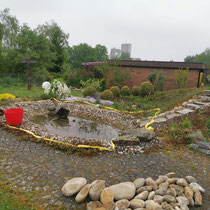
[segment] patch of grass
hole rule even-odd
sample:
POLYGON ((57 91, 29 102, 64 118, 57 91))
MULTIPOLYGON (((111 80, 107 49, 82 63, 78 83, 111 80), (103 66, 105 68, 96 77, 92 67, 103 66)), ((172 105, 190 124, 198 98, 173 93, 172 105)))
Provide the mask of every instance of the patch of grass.
POLYGON ((72 96, 81 97, 83 97, 83 93, 81 91, 73 90, 72 89, 71 94, 72 96))
POLYGON ((3 93, 9 93, 15 95, 15 96, 20 98, 22 99, 26 99, 37 100, 41 98, 41 94, 43 93, 43 89, 40 87, 33 87, 32 90, 28 90, 28 88, 27 87, 23 87, 19 86, 18 87, 10 86, 8 87, 0 86, 0 94, 3 93))
MULTIPOLYGON (((154 94, 147 97, 133 96, 126 96, 122 97, 119 99, 115 99, 115 107, 120 107, 121 110, 124 110, 133 111, 131 105, 133 104, 137 105, 137 110, 148 110, 156 108, 160 108, 162 113, 166 111, 170 110, 177 106, 181 105, 183 102, 188 100, 192 98, 193 96, 202 92, 202 89, 198 88, 190 88, 186 89, 178 89, 169 91, 159 92, 155 92, 154 94)), ((152 113, 147 113, 145 114, 146 116, 145 117, 154 114, 152 113)))

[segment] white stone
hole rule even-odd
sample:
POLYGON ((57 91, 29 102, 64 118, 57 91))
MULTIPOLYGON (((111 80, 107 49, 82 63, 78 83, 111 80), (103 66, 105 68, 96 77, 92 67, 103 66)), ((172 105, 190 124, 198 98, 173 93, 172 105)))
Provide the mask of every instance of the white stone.
POLYGON ((180 197, 176 197, 176 199, 180 205, 184 205, 188 206, 189 205, 189 201, 186 197, 182 196, 178 196, 180 197))
POLYGON ((143 200, 139 199, 134 199, 130 201, 130 207, 133 209, 140 208, 144 208, 145 206, 145 202, 143 200))
POLYGON ((124 182, 114 185, 110 186, 109 188, 113 191, 114 195, 114 199, 117 200, 125 199, 129 200, 133 198, 135 194, 136 190, 136 189, 135 185, 131 182, 124 182))
POLYGON ((80 191, 81 188, 87 183, 86 179, 81 177, 76 177, 78 178, 74 178, 70 180, 66 183, 64 185, 61 190, 63 194, 63 195, 67 196, 71 196, 75 194, 80 191))
POLYGON ((102 191, 105 187, 105 180, 97 180, 91 187, 89 191, 89 195, 91 200, 95 201, 99 200, 100 195, 102 191))
POLYGON ((80 203, 84 201, 87 196, 89 192, 90 187, 91 185, 90 184, 86 184, 79 192, 75 198, 75 201, 78 203, 80 203))
POLYGON ((185 178, 189 184, 190 183, 195 182, 196 184, 197 180, 192 176, 186 176, 185 178))
POLYGON ((194 192, 200 191, 204 193, 205 191, 205 189, 198 184, 194 182, 190 183, 189 185, 194 192))
POLYGON ((136 188, 137 189, 143 186, 144 186, 145 183, 145 179, 143 178, 138 178, 133 182, 136 188))
POLYGON ((162 210, 162 207, 156 202, 152 200, 148 200, 144 203, 146 203, 146 210, 162 210))
POLYGON ((187 181, 183 178, 179 178, 181 179, 178 179, 176 183, 178 183, 176 184, 184 187, 186 187, 188 185, 187 181))
POLYGON ((155 196, 155 192, 153 191, 151 191, 148 196, 148 200, 153 200, 154 196, 155 196))
POLYGON ((160 195, 155 195, 153 200, 158 203, 160 204, 164 201, 164 197, 160 195))
POLYGON ((137 199, 146 200, 148 196, 149 192, 148 191, 144 191, 142 192, 136 196, 135 195, 135 199, 137 199))

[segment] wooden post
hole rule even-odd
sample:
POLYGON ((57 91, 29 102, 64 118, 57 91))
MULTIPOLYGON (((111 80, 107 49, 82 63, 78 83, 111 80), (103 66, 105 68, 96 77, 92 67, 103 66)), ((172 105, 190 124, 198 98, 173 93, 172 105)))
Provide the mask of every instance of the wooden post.
POLYGON ((27 66, 28 80, 28 89, 31 90, 32 89, 31 76, 31 69, 30 68, 31 58, 29 55, 27 58, 27 66))

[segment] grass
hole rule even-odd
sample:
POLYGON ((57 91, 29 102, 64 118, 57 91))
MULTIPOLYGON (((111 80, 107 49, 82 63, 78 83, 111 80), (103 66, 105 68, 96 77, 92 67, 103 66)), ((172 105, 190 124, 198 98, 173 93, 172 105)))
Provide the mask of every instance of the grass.
MULTIPOLYGON (((32 90, 28 90, 28 88, 27 87, 17 86, 6 86, 8 87, 2 86, 0 84, 0 94, 7 93, 9 93, 15 95, 15 96, 20 98, 24 100, 29 99, 33 100, 37 100, 42 99, 43 91, 44 90, 40 87, 33 86, 32 90)), ((82 97, 82 92, 74 90, 70 92, 72 96, 82 97)))
MULTIPOLYGON (((193 96, 202 92, 202 89, 198 88, 190 88, 186 89, 178 89, 169 91, 159 92, 154 93, 154 94, 147 97, 133 96, 129 96, 123 97, 120 99, 115 100, 115 102, 114 107, 122 110, 133 111, 132 106, 133 105, 137 105, 136 111, 139 110, 148 110, 156 108, 160 108, 162 113, 166 111, 170 110, 177 106, 181 105, 183 102, 188 100, 193 97, 193 96)), ((148 113, 150 115, 154 113, 148 113)))

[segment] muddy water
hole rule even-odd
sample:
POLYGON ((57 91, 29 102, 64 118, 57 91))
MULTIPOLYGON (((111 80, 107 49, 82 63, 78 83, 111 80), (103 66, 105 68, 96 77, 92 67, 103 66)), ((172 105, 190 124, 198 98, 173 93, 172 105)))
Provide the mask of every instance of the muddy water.
POLYGON ((109 125, 104 124, 100 124, 97 122, 91 120, 83 119, 82 118, 69 116, 68 118, 64 119, 56 118, 58 117, 54 114, 47 114, 43 115, 37 115, 32 118, 31 121, 35 123, 45 127, 50 133, 56 134, 60 136, 67 136, 83 138, 89 138, 105 140, 109 140, 113 138, 117 138, 119 134, 119 129, 113 127, 109 125))

